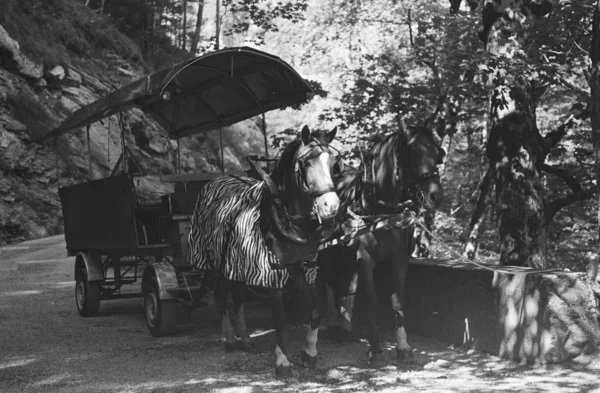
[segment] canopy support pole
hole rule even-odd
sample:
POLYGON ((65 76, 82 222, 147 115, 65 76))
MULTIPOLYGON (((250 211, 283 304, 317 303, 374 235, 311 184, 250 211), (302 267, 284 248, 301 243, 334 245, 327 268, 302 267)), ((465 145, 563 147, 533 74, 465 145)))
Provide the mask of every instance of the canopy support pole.
POLYGON ((111 128, 110 115, 108 118, 108 122, 107 141, 107 166, 109 169, 110 172, 110 138, 111 128))
POLYGON ((55 153, 55 160, 56 176, 57 184, 58 186, 59 177, 58 158, 58 137, 55 137, 54 141, 55 153))
POLYGON ((264 139, 265 155, 266 160, 267 172, 268 174, 270 171, 270 166, 269 157, 268 146, 266 130, 266 117, 264 111, 262 114, 262 131, 264 139))
POLYGON ((181 172, 181 168, 180 151, 180 138, 178 134, 177 136, 177 173, 180 174, 181 172))
POLYGON ((224 151, 223 142, 222 127, 219 127, 220 146, 221 154, 221 170, 223 174, 225 173, 224 160, 224 151))
POLYGON ((92 168, 91 159, 91 150, 90 133, 90 129, 91 125, 87 125, 86 129, 87 137, 88 158, 88 175, 90 180, 93 180, 92 168))
POLYGON ((127 173, 127 160, 125 146, 124 122, 121 113, 119 113, 118 118, 119 124, 121 131, 121 136, 122 158, 122 173, 127 173))

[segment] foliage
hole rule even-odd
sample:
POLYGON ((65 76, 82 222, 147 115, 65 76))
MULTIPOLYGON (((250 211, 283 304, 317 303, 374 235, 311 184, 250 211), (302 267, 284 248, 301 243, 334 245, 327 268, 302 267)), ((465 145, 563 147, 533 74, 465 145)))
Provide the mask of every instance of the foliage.
POLYGON ((230 30, 224 34, 231 34, 242 33, 246 31, 253 25, 264 31, 277 32, 278 30, 277 19, 285 19, 297 23, 304 19, 304 14, 308 6, 308 0, 286 1, 287 2, 279 1, 275 3, 271 1, 259 0, 243 0, 239 1, 229 0, 223 0, 223 5, 228 8, 233 13, 242 13, 248 15, 240 21, 233 24, 230 30))
POLYGON ((7 30, 11 36, 19 42, 23 51, 35 61, 52 65, 64 63, 71 55, 89 57, 93 57, 105 52, 113 52, 127 59, 134 61, 141 61, 141 54, 138 47, 128 38, 114 27, 106 16, 96 14, 82 4, 71 0, 5 0, 0 3, 0 22, 7 30))

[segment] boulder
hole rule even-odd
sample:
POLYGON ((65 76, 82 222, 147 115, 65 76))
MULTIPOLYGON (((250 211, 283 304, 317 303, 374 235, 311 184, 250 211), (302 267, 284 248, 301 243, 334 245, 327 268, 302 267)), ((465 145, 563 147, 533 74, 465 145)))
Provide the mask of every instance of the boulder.
POLYGON ((64 86, 78 87, 80 86, 82 82, 82 78, 81 74, 76 71, 72 69, 69 69, 63 82, 64 86))
POLYGON ((56 65, 50 69, 45 70, 44 75, 48 82, 48 83, 53 84, 61 84, 66 75, 66 72, 64 68, 60 65, 56 65))
POLYGON ((7 115, 0 115, 0 124, 3 125, 6 130, 11 131, 17 133, 19 133, 27 131, 27 127, 23 124, 17 120, 7 115))
POLYGON ((593 282, 583 273, 558 272, 548 273, 536 273, 524 268, 503 267, 516 273, 496 273, 475 266, 454 261, 412 260, 409 266, 406 294, 406 306, 405 313, 407 330, 456 345, 476 349, 526 364, 542 364, 563 362, 597 352, 600 345, 600 331, 598 307, 593 282))
POLYGON ((36 79, 43 77, 43 67, 40 65, 35 63, 22 54, 18 43, 10 37, 7 31, 0 25, 0 62, 6 69, 13 70, 24 76, 36 79))

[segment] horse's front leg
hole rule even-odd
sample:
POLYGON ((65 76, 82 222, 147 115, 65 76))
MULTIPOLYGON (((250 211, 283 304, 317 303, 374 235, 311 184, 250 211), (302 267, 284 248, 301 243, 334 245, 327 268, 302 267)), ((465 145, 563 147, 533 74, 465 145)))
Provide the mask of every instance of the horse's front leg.
POLYGON ((352 323, 353 317, 355 298, 357 290, 359 272, 355 271, 351 278, 347 287, 347 293, 340 295, 339 308, 340 316, 339 314, 341 330, 339 339, 343 341, 349 340, 352 335, 353 327, 352 323))
POLYGON ((374 281, 374 274, 375 262, 362 245, 357 253, 359 268, 359 289, 365 293, 367 304, 368 334, 369 348, 369 365, 372 367, 380 367, 386 365, 385 357, 380 346, 380 340, 376 322, 377 302, 377 298, 374 281))
POLYGON ((306 302, 304 309, 310 312, 309 324, 301 354, 302 366, 309 368, 315 368, 317 363, 317 357, 318 353, 317 348, 319 326, 321 321, 321 317, 325 314, 325 309, 319 301, 319 295, 316 282, 308 283, 306 277, 299 271, 294 271, 294 279, 301 291, 301 295, 306 302))
POLYGON ((233 286, 232 291, 235 326, 237 335, 241 340, 239 344, 241 350, 248 352, 255 352, 256 348, 255 344, 250 336, 246 325, 244 309, 244 305, 246 286, 240 282, 236 282, 233 286))
POLYGON ((412 358, 413 354, 412 349, 407 341, 407 336, 405 328, 405 321, 403 309, 404 301, 404 294, 406 278, 410 255, 410 249, 412 234, 410 230, 401 230, 394 234, 395 243, 400 246, 394 254, 391 260, 391 264, 393 281, 392 306, 394 310, 396 322, 396 353, 398 361, 403 361, 407 358, 412 358))
POLYGON ((286 347, 284 337, 284 316, 283 293, 282 289, 270 289, 269 292, 271 300, 271 303, 276 334, 276 346, 275 350, 276 360, 276 375, 280 377, 292 377, 292 363, 288 360, 286 347))

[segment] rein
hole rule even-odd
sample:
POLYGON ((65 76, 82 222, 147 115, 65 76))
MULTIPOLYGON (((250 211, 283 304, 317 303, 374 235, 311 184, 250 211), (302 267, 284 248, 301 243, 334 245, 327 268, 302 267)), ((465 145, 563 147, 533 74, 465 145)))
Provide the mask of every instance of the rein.
POLYGON ((507 266, 501 267, 496 267, 487 265, 466 258, 461 254, 453 249, 440 238, 431 231, 423 224, 417 220, 413 222, 427 233, 442 246, 453 254, 459 261, 477 266, 486 270, 496 272, 516 275, 520 274, 525 275, 543 273, 556 273, 565 272, 559 268, 540 269, 528 270, 523 271, 519 269, 530 269, 532 268, 518 267, 513 267, 513 269, 507 266))

